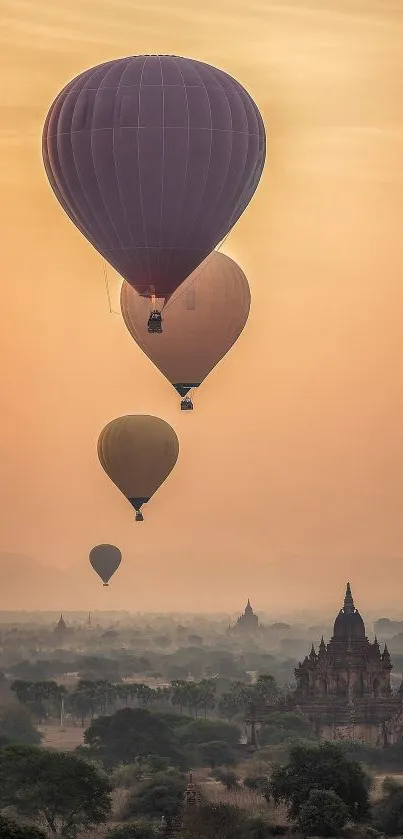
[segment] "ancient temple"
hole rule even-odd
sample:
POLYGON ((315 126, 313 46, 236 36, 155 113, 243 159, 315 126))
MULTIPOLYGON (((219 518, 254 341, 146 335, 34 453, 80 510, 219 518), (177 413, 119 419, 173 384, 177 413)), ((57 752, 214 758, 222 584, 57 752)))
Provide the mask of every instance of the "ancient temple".
MULTIPOLYGON (((374 745, 387 745, 401 739, 402 723, 402 690, 396 695, 392 695, 390 680, 392 665, 387 646, 381 652, 377 639, 371 643, 366 636, 364 621, 354 604, 350 586, 348 582, 344 602, 335 620, 332 638, 326 645, 322 636, 317 653, 313 645, 310 652, 295 670, 296 688, 289 700, 290 707, 307 717, 321 737, 332 740, 351 739, 374 745)), ((252 724, 264 722, 264 709, 255 709, 251 718, 252 724)))
POLYGON ((382 654, 376 638, 372 644, 366 636, 364 622, 353 601, 350 584, 348 582, 343 608, 339 611, 334 624, 333 636, 326 646, 322 637, 317 654, 312 644, 311 652, 295 670, 297 685, 295 697, 303 704, 308 703, 312 700, 333 701, 351 706, 355 698, 376 701, 389 700, 391 696, 390 675, 392 665, 386 645, 382 654))
POLYGON ((192 824, 195 809, 199 807, 205 803, 204 798, 198 786, 193 782, 193 773, 190 772, 188 785, 184 795, 183 804, 178 815, 169 819, 162 817, 160 828, 158 835, 161 839, 180 839, 188 824, 192 824))
POLYGON ((54 629, 54 632, 60 634, 64 634, 67 628, 62 613, 59 620, 54 629))
POLYGON ((230 631, 232 632, 248 634, 255 634, 259 629, 259 623, 258 616, 254 612, 248 599, 244 612, 237 620, 236 624, 232 627, 230 627, 230 631))

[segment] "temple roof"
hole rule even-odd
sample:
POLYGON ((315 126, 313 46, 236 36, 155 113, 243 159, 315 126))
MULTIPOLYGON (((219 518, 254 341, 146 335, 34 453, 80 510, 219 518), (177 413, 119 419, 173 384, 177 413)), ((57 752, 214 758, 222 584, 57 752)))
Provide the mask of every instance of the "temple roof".
POLYGON ((334 625, 333 636, 336 640, 360 639, 365 640, 365 627, 364 622, 359 612, 355 607, 351 591, 350 583, 348 581, 343 607, 337 615, 334 625))
POLYGON ((246 605, 244 614, 246 615, 249 614, 254 614, 253 610, 251 606, 249 598, 248 597, 247 605, 246 605))

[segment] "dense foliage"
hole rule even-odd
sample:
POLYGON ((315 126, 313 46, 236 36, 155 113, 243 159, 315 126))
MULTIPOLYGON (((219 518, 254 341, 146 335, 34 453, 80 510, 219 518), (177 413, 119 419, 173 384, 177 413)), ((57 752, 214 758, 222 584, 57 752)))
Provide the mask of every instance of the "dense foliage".
POLYGON ((150 760, 152 756, 164 759, 169 763, 184 769, 196 765, 231 765, 235 761, 233 749, 239 742, 240 732, 237 727, 221 721, 207 720, 193 720, 173 714, 151 712, 145 709, 134 709, 128 708, 119 710, 115 714, 95 718, 85 733, 85 742, 90 756, 103 762, 107 767, 114 767, 120 763, 131 764, 139 758, 150 760), (220 737, 220 740, 210 740, 214 737, 220 737))
POLYGON ((45 822, 48 828, 53 834, 74 837, 80 829, 87 829, 95 825, 105 823, 111 811, 111 795, 112 789, 109 781, 92 766, 72 754, 61 753, 40 748, 17 745, 13 745, 0 749, 0 808, 13 806, 20 815, 45 822))
POLYGON ((403 834, 403 786, 390 778, 386 778, 383 784, 383 793, 382 797, 376 804, 373 809, 373 819, 376 827, 388 836, 397 836, 403 834))
POLYGON ((124 812, 125 819, 141 816, 158 817, 163 816, 167 819, 172 819, 181 813, 187 782, 186 777, 176 772, 169 773, 158 773, 141 785, 127 800, 124 812))
POLYGON ((349 810, 344 802, 333 790, 326 790, 314 789, 309 793, 309 797, 301 806, 299 810, 298 820, 298 824, 304 837, 305 836, 332 837, 339 836, 349 817, 349 810))
POLYGON ((32 717, 28 709, 15 703, 8 703, 0 706, 0 745, 5 745, 13 743, 19 743, 27 745, 38 745, 41 741, 41 736, 38 732, 33 724, 32 717))
POLYGON ((0 813, 0 839, 46 839, 45 834, 38 828, 31 826, 24 826, 18 825, 13 821, 4 817, 0 813))
POLYGON ((358 821, 364 819, 369 813, 369 780, 359 763, 349 760, 339 746, 333 743, 324 742, 319 745, 294 745, 290 751, 290 759, 288 765, 275 768, 271 780, 271 789, 274 800, 286 802, 291 817, 297 818, 303 804, 307 801, 312 790, 330 790, 337 794, 346 805, 351 818, 358 821))

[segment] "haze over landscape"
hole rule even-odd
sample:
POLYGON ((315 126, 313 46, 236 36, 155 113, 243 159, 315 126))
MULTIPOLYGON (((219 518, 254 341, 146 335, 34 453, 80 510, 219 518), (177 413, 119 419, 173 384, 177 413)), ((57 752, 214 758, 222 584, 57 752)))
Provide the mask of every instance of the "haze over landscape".
MULTIPOLYGON (((0 351, 2 403, 0 448, 1 470, 0 609, 129 609, 133 611, 239 611, 249 595, 255 608, 276 617, 300 610, 334 615, 349 577, 363 612, 401 614, 402 556, 401 500, 403 493, 403 339, 402 320, 403 100, 401 95, 403 12, 397 3, 363 0, 328 2, 248 3, 206 0, 201 9, 186 0, 164 3, 100 2, 3 0, 0 65, 7 82, 0 95, 0 141, 3 304, 1 308, 0 351), (222 249, 245 270, 252 292, 251 316, 240 341, 197 392, 193 415, 182 414, 167 382, 133 343, 119 315, 109 313, 100 258, 64 215, 46 182, 41 159, 41 131, 48 107, 64 84, 83 69, 112 58, 139 53, 176 53, 211 63, 236 77, 251 93, 263 115, 267 133, 267 162, 257 193, 222 249), (135 526, 131 509, 99 467, 96 451, 97 434, 108 421, 125 413, 151 413, 166 419, 178 433, 181 449, 177 466, 151 503, 143 526, 135 526), (122 549, 123 561, 108 590, 103 589, 88 564, 88 552, 97 542, 112 542, 122 549)), ((108 274, 116 309, 119 281, 111 269, 108 274)))

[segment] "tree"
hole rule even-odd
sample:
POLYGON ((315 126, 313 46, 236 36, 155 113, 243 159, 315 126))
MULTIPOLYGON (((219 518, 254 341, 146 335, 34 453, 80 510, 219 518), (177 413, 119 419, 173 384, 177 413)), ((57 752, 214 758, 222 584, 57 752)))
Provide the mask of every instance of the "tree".
POLYGON ((264 727, 259 730, 259 742, 260 746, 273 745, 288 741, 292 739, 317 740, 316 736, 313 732, 309 721, 298 714, 287 712, 274 712, 267 716, 267 721, 264 727))
POLYGON ((311 791, 307 800, 300 807, 298 819, 298 824, 304 836, 332 837, 339 836, 349 817, 349 812, 347 806, 335 792, 331 790, 316 789, 311 791))
POLYGON ((213 741, 218 741, 223 742, 232 747, 238 745, 240 740, 240 731, 237 726, 218 720, 195 720, 183 726, 178 731, 178 735, 181 741, 188 746, 196 746, 213 741))
POLYGON ((222 694, 219 701, 219 711, 229 720, 238 714, 246 711, 251 701, 251 696, 252 686, 246 685, 242 682, 238 681, 234 681, 231 686, 230 690, 222 694))
POLYGON ((174 679, 171 683, 171 687, 172 691, 171 696, 171 701, 174 706, 179 706, 181 715, 183 713, 183 709, 187 702, 188 692, 188 684, 185 680, 179 679, 174 679))
POLYGON ((114 715, 100 717, 92 721, 84 736, 85 743, 90 747, 92 755, 103 761, 107 766, 113 766, 119 763, 133 763, 137 757, 147 757, 151 755, 159 755, 170 759, 173 763, 180 765, 183 761, 183 757, 177 746, 176 740, 168 723, 162 714, 155 714, 143 709, 136 709, 126 708, 117 711, 114 715))
POLYGON ((373 809, 373 819, 376 827, 388 836, 395 836, 403 834, 403 786, 391 778, 385 778, 383 785, 383 796, 376 804, 373 809))
POLYGON ((264 704, 264 703, 269 704, 275 702, 278 697, 278 691, 274 677, 271 675, 262 675, 257 680, 255 684, 251 686, 250 694, 252 701, 264 704))
POLYGON ((368 815, 370 782, 359 763, 347 759, 342 748, 336 744, 327 742, 316 746, 297 744, 290 749, 290 756, 288 765, 275 768, 272 773, 271 782, 271 789, 275 802, 284 801, 288 806, 291 818, 297 818, 301 807, 307 800, 311 791, 319 789, 334 791, 348 807, 349 815, 355 820, 362 820, 368 815))
POLYGON ((216 769, 213 774, 215 779, 219 781, 229 790, 238 788, 239 782, 238 777, 235 772, 231 771, 224 771, 220 769, 216 769))
POLYGON ((55 681, 28 681, 17 679, 11 684, 11 689, 15 694, 19 702, 27 707, 37 717, 40 724, 56 709, 56 713, 60 714, 61 697, 66 694, 66 688, 57 684, 55 681))
POLYGON ((198 704, 203 710, 204 714, 204 718, 206 718, 208 710, 213 710, 216 703, 216 685, 213 679, 203 679, 197 684, 198 696, 198 704))
POLYGON ((0 835, 1 839, 46 839, 45 835, 42 831, 35 827, 18 825, 14 822, 4 817, 0 813, 0 835))
POLYGON ((151 816, 164 816, 168 821, 179 815, 182 809, 185 791, 187 786, 186 779, 179 774, 175 774, 159 773, 150 780, 146 781, 134 795, 130 797, 126 803, 124 814, 125 818, 131 818, 138 815, 151 816))
POLYGON ((236 763, 233 751, 227 743, 223 741, 212 741, 210 742, 199 744, 198 750, 204 763, 213 769, 217 766, 232 766, 236 763))
POLYGON ((271 789, 270 782, 268 777, 264 775, 260 776, 248 776, 244 778, 243 782, 244 786, 262 795, 268 799, 270 796, 271 789))
POLYGON ((0 741, 5 745, 13 743, 19 743, 27 745, 38 745, 41 741, 41 736, 34 726, 32 720, 31 714, 25 706, 11 703, 6 705, 0 706, 0 741))
POLYGON ((43 821, 54 836, 75 837, 80 829, 86 829, 105 822, 111 810, 111 784, 95 768, 72 754, 60 753, 35 747, 13 745, 0 749, 0 809, 12 805, 20 815, 43 821))

